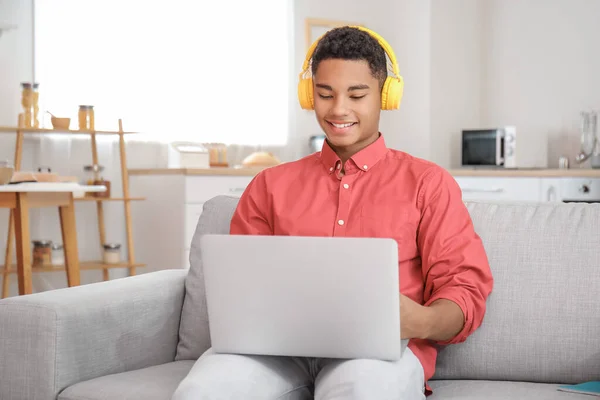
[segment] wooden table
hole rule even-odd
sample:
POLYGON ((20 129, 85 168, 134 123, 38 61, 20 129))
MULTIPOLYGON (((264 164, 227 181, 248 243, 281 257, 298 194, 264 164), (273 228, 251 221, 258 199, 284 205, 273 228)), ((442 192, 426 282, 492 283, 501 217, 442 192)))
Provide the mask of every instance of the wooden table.
MULTIPOLYGON (((29 208, 55 206, 59 208, 60 223, 65 255, 65 264, 68 286, 76 286, 80 284, 79 262, 73 193, 80 192, 101 192, 106 191, 106 186, 83 186, 76 183, 39 183, 23 183, 7 185, 0 185, 0 208, 11 208, 11 219, 9 223, 9 238, 12 237, 12 225, 14 217, 14 224, 16 244, 17 268, 19 295, 32 294, 32 277, 31 250, 29 226, 29 208)), ((10 258, 7 254, 5 265, 5 272, 10 264, 10 258)), ((3 280, 7 279, 6 272, 3 280)))

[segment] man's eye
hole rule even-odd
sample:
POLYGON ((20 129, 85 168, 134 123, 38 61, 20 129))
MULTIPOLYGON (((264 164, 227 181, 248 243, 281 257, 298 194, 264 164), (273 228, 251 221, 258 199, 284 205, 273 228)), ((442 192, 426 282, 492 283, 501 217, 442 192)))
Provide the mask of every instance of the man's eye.
POLYGON ((319 94, 319 97, 323 99, 329 99, 333 97, 331 95, 327 95, 319 94))
POLYGON ((363 95, 361 96, 351 96, 351 99, 356 100, 358 100, 363 98, 367 95, 363 95))

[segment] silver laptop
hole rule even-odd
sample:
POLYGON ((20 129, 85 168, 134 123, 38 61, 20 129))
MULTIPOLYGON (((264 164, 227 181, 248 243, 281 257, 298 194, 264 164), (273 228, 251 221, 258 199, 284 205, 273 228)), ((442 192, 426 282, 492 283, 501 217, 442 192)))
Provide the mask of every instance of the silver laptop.
POLYGON ((214 352, 222 353, 252 354, 352 359, 359 358, 399 360, 408 341, 400 339, 398 244, 393 239, 230 235, 204 235, 200 240, 211 339, 214 352))

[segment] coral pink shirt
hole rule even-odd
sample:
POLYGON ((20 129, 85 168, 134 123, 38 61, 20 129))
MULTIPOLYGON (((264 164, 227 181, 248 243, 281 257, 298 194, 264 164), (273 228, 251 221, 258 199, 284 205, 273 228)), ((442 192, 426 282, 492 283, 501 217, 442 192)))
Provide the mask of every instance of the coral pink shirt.
POLYGON ((353 156, 345 165, 345 175, 340 175, 341 161, 326 141, 321 151, 296 161, 266 169, 257 175, 242 195, 231 222, 230 234, 359 237, 382 237, 395 239, 399 246, 400 292, 423 306, 443 298, 456 302, 464 312, 465 322, 463 330, 451 340, 441 343, 427 340, 411 339, 408 346, 419 359, 424 369, 426 382, 434 375, 437 353, 436 344, 449 344, 462 342, 481 325, 486 308, 486 299, 492 289, 493 281, 485 251, 479 236, 475 233, 470 216, 463 202, 460 188, 448 172, 432 163, 386 147, 383 137, 353 156))

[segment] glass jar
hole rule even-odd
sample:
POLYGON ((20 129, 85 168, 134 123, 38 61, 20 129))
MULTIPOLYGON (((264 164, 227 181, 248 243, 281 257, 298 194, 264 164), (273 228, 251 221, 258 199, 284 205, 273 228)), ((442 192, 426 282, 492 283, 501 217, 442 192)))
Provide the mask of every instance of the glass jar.
POLYGON ((33 91, 33 85, 28 82, 24 82, 20 84, 22 89, 21 96, 21 104, 23 108, 23 119, 24 127, 28 128, 32 128, 34 123, 33 118, 33 104, 34 100, 33 91))
POLYGON ((96 164, 92 165, 88 165, 84 166, 85 178, 85 184, 88 185, 94 185, 94 181, 95 182, 99 179, 99 175, 104 169, 104 167, 100 165, 96 164))
POLYGON ((33 128, 38 128, 40 127, 39 118, 39 83, 33 83, 32 102, 32 124, 33 128))
POLYGON ((42 266, 51 264, 51 254, 52 250, 51 248, 52 242, 48 240, 33 240, 33 259, 32 266, 42 266))
POLYGON ((116 264, 120 263, 120 251, 121 245, 114 243, 104 243, 103 262, 106 264, 116 264))
POLYGON ((80 105, 79 108, 78 114, 79 130, 95 130, 95 124, 94 111, 93 106, 89 105, 80 105))
POLYGON ((227 154, 227 146, 223 143, 210 143, 206 145, 209 149, 209 165, 212 167, 228 167, 227 154))
POLYGON ((10 163, 7 161, 0 161, 0 185, 4 185, 10 183, 11 180, 14 173, 14 166, 10 163))
POLYGON ((111 185, 110 181, 103 179, 105 178, 101 178, 96 180, 92 183, 95 185, 101 186, 105 186, 106 187, 106 191, 102 192, 94 192, 95 197, 102 198, 110 198, 111 192, 111 185))
POLYGON ((22 89, 21 98, 21 102, 23 109, 23 117, 24 127, 29 128, 39 128, 39 83, 34 83, 24 82, 20 84, 22 89))
POLYGON ((54 243, 51 246, 51 264, 54 266, 61 266, 65 264, 65 260, 63 246, 62 244, 54 243))

